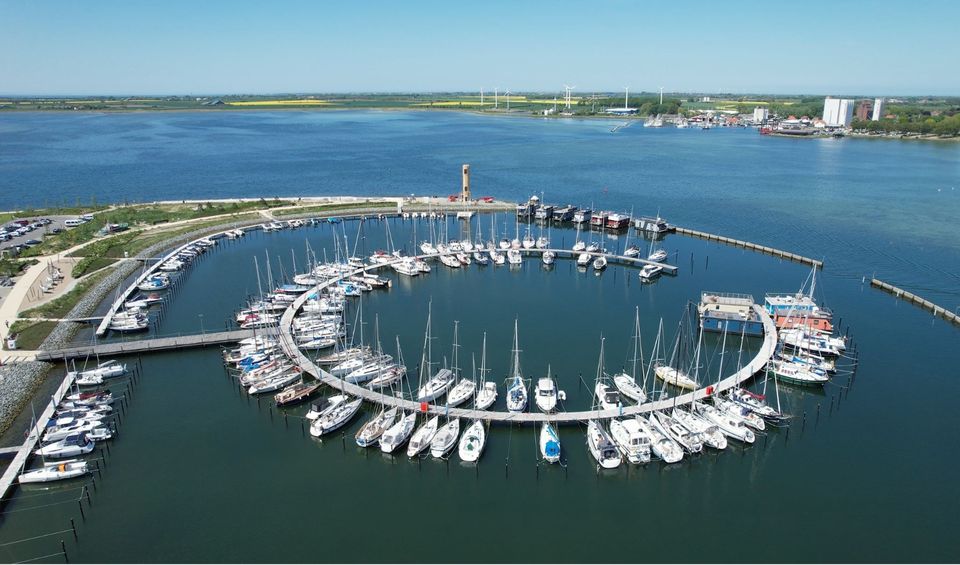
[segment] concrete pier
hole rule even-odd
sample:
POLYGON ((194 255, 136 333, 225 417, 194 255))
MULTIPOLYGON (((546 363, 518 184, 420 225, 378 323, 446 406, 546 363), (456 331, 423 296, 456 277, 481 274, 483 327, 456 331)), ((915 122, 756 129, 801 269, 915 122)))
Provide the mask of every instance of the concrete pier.
POLYGON ((885 291, 899 298, 907 301, 931 312, 935 315, 939 316, 955 324, 960 325, 960 317, 955 312, 938 305, 915 294, 875 278, 871 278, 871 286, 885 291))

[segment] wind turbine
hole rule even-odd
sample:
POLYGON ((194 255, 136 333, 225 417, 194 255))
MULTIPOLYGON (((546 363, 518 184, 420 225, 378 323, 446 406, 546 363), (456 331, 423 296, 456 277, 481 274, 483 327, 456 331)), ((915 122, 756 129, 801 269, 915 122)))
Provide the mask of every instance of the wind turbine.
POLYGON ((573 86, 564 85, 565 93, 564 99, 565 101, 566 110, 570 111, 571 103, 571 91, 577 87, 573 86))
POLYGON ((495 105, 494 109, 498 109, 498 87, 496 87, 495 90, 495 105))
POLYGON ((509 113, 510 109, 510 95, 511 93, 508 88, 505 92, 505 94, 507 101, 507 110, 509 113))
POLYGON ((662 105, 663 103, 663 87, 662 86, 660 87, 660 91, 659 104, 662 105))
POLYGON ((628 108, 628 97, 629 87, 624 87, 625 89, 625 101, 624 110, 627 110, 628 108))

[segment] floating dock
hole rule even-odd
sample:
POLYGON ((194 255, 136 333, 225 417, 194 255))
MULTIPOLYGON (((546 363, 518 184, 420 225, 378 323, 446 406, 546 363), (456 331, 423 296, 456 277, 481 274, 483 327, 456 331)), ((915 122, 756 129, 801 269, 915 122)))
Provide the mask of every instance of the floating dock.
MULTIPOLYGON (((753 304, 753 309, 763 322, 764 330, 764 341, 757 355, 741 369, 729 377, 706 387, 671 398, 623 407, 617 409, 551 413, 529 412, 518 413, 495 411, 483 411, 432 404, 426 406, 426 413, 501 423, 533 424, 547 422, 558 424, 576 424, 591 420, 633 416, 692 403, 737 386, 762 370, 773 355, 777 344, 776 328, 773 321, 762 307, 753 304)), ((304 293, 285 310, 280 322, 280 344, 284 352, 293 362, 328 386, 369 402, 378 403, 408 411, 423 412, 423 406, 420 402, 393 397, 380 391, 374 391, 345 381, 324 370, 298 348, 292 332, 293 320, 311 293, 304 293)), ((343 276, 347 277, 389 267, 397 261, 359 268, 343 276)), ((339 279, 331 279, 316 287, 316 291, 337 283, 339 279)), ((440 254, 430 254, 418 258, 433 258, 440 254)))
POLYGON ((162 337, 158 337, 147 339, 101 343, 93 345, 51 350, 38 351, 36 357, 37 361, 44 361, 55 362, 63 360, 84 358, 94 356, 111 356, 141 354, 139 353, 179 349, 196 348, 233 343, 256 336, 275 333, 270 329, 243 329, 221 332, 211 332, 198 334, 162 337))
POLYGON ((823 269, 823 262, 796 254, 770 247, 761 245, 754 243, 681 227, 675 227, 676 233, 695 237, 711 241, 714 241, 765 253, 781 258, 816 267, 819 269, 823 269))
POLYGON ((932 312, 934 315, 939 316, 955 324, 960 325, 960 317, 956 313, 936 304, 917 295, 875 278, 871 278, 871 287, 875 287, 890 293, 896 297, 907 301, 920 307, 932 312))

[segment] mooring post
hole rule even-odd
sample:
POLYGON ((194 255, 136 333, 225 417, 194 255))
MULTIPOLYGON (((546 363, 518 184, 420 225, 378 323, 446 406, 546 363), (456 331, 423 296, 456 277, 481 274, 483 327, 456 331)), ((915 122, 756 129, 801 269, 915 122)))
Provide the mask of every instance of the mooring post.
POLYGON ((82 501, 80 500, 78 500, 78 505, 81 515, 82 518, 85 522, 85 514, 82 505, 82 501))
POLYGON ((815 424, 818 424, 820 415, 820 411, 821 407, 820 402, 818 402, 817 407, 817 412, 815 424))
POLYGON ((305 427, 303 419, 300 419, 300 425, 302 437, 305 437, 305 427))
POLYGON ((288 429, 288 421, 287 414, 288 413, 284 412, 284 421, 285 429, 288 429))
POLYGON ((345 432, 342 432, 341 436, 342 442, 342 449, 345 453, 345 432))
POLYGON ((64 540, 60 539, 60 543, 63 554, 65 562, 69 562, 69 559, 67 555, 64 540))
POLYGON ((76 532, 75 522, 73 518, 70 518, 71 529, 72 529, 75 540, 76 541, 78 541, 77 530, 76 532))
POLYGON ((801 431, 802 433, 805 429, 806 413, 804 410, 803 415, 801 431))
POLYGON ((85 493, 88 504, 92 506, 91 498, 88 489, 84 489, 84 493, 85 493))

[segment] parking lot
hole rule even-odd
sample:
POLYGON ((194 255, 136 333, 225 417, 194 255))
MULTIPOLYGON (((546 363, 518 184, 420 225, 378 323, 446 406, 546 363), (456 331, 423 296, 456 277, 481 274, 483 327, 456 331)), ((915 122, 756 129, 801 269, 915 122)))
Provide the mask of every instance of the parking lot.
POLYGON ((39 217, 18 218, 0 225, 0 253, 6 256, 14 257, 18 255, 17 249, 39 243, 44 238, 66 229, 63 223, 65 220, 75 218, 75 216, 45 216, 39 217), (28 222, 27 225, 21 225, 16 222, 28 222))

